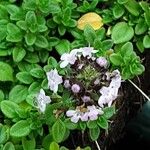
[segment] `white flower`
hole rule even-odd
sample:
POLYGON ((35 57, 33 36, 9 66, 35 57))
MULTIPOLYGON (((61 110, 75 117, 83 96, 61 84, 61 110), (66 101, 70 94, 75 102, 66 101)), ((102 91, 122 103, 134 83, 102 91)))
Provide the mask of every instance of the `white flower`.
POLYGON ((37 108, 39 108, 39 109, 43 114, 45 112, 46 106, 47 104, 51 102, 51 101, 50 97, 45 95, 45 91, 42 89, 41 89, 39 94, 38 94, 36 98, 37 98, 37 108))
POLYGON ((68 110, 66 113, 67 116, 70 117, 72 122, 77 123, 81 118, 81 121, 95 120, 98 119, 98 115, 104 114, 103 113, 103 112, 100 107, 97 107, 93 105, 91 106, 86 106, 88 107, 84 109, 87 111, 81 112, 79 108, 77 108, 74 110, 68 110))
POLYGON ((81 113, 80 110, 75 109, 77 110, 68 110, 66 113, 67 116, 70 117, 71 117, 71 121, 75 123, 77 123, 81 117, 81 113))
POLYGON ((98 51, 93 49, 95 48, 91 47, 84 47, 82 48, 81 49, 82 55, 85 57, 91 58, 92 57, 92 53, 96 53, 98 51))
POLYGON ((64 68, 69 64, 73 65, 77 59, 77 53, 79 50, 80 49, 75 49, 73 50, 69 53, 65 53, 60 57, 62 58, 60 58, 62 62, 60 64, 60 68, 64 68))
POLYGON ((104 104, 108 104, 109 108, 111 106, 113 101, 117 98, 118 94, 118 91, 121 85, 121 79, 120 72, 118 70, 114 70, 111 74, 112 77, 109 87, 103 86, 100 90, 101 95, 98 101, 99 106, 104 107, 104 104))
POLYGON ((55 69, 53 70, 52 70, 49 72, 47 72, 48 86, 50 89, 51 90, 55 93, 57 93, 58 89, 58 85, 62 83, 63 82, 62 78, 63 77, 59 75, 57 70, 55 69))
POLYGON ((100 57, 96 59, 96 63, 101 67, 107 68, 108 64, 108 62, 105 57, 100 57))
POLYGON ((96 108, 96 106, 94 105, 90 106, 87 106, 88 112, 89 120, 97 120, 98 119, 98 115, 102 115, 103 114, 103 110, 102 112, 101 108, 96 108))

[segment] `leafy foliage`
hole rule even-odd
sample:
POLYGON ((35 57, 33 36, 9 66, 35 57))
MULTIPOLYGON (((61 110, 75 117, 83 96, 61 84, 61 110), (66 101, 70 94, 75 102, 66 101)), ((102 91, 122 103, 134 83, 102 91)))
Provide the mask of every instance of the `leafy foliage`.
MULTIPOLYGON (((137 54, 142 53, 150 48, 150 7, 148 2, 144 1, 138 2, 134 0, 116 0, 112 1, 104 0, 87 0, 75 2, 71 0, 24 0, 20 1, 12 0, 2 0, 0 4, 0 110, 3 121, 0 125, 0 149, 7 150, 17 150, 22 149, 24 150, 33 149, 58 150, 67 150, 67 148, 57 144, 67 139, 72 130, 82 130, 82 132, 88 129, 90 138, 94 141, 98 139, 102 130, 109 130, 109 121, 116 112, 115 106, 110 107, 103 109, 104 113, 95 121, 73 123, 70 119, 65 118, 65 111, 72 106, 71 96, 60 86, 58 94, 52 94, 48 87, 48 83, 46 77, 46 72, 52 69, 57 68, 61 74, 69 74, 69 70, 61 71, 58 61, 61 54, 68 52, 72 49, 90 45, 98 50, 97 57, 104 56, 108 58, 110 62, 111 69, 119 69, 123 79, 131 79, 144 72, 144 67, 141 63, 141 59, 137 54), (81 16, 89 12, 94 12, 101 16, 104 26, 99 29, 95 30, 88 24, 83 31, 77 28, 77 22, 81 16), (40 113, 37 108, 35 102, 35 98, 42 87, 55 103, 50 104, 46 108, 45 114, 40 113)), ((88 147, 83 150, 91 150, 88 147)), ((80 147, 76 149, 82 149, 80 147)))

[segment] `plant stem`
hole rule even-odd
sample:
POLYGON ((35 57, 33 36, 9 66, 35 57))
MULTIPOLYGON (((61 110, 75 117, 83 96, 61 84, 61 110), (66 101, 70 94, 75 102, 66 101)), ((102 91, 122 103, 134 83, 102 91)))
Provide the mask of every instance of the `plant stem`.
POLYGON ((138 86, 129 79, 127 80, 141 93, 149 102, 150 100, 150 99, 138 86))
POLYGON ((95 141, 96 145, 98 150, 102 150, 101 149, 97 141, 95 141))

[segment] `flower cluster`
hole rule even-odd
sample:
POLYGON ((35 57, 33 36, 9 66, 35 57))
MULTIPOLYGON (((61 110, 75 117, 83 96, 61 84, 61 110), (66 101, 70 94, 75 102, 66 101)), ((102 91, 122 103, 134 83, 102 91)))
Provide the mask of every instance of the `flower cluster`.
MULTIPOLYGON (((121 85, 121 76, 119 70, 115 70, 111 72, 109 70, 109 63, 105 57, 96 57, 97 50, 91 47, 82 47, 84 48, 74 49, 70 53, 66 53, 61 56, 60 68, 65 68, 67 71, 68 67, 70 71, 69 74, 62 76, 59 75, 56 69, 48 71, 47 73, 48 85, 49 89, 55 93, 57 93, 59 84, 62 84, 65 88, 71 92, 74 99, 73 104, 74 108, 66 110, 66 117, 70 117, 72 122, 77 123, 80 119, 81 121, 96 120, 98 116, 103 114, 103 108, 106 106, 110 107, 115 99, 117 98, 119 89, 121 85)), ((37 98, 39 107, 42 112, 45 110, 46 104, 51 101, 45 95, 44 91, 40 91, 40 93, 37 98), (41 102, 45 103, 42 107, 41 102), (39 98, 42 93, 42 98, 39 98), (43 101, 44 98, 48 100, 43 101)))

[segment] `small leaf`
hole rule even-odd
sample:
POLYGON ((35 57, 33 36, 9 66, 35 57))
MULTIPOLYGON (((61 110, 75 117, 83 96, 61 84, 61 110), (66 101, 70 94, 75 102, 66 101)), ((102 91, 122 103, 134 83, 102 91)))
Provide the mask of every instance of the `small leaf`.
POLYGON ((114 41, 115 44, 117 44, 129 41, 130 40, 131 40, 134 35, 134 32, 133 28, 128 25, 128 24, 124 22, 119 22, 121 23, 117 23, 113 28, 112 31, 112 35, 111 36, 114 41))
POLYGON ((56 49, 59 54, 61 55, 70 51, 70 42, 67 40, 61 40, 58 45, 55 46, 56 49))
POLYGON ((21 82, 25 84, 30 84, 34 81, 31 75, 29 74, 31 73, 25 72, 19 72, 18 74, 17 72, 16 78, 21 82))
POLYGON ((66 128, 64 123, 59 119, 54 123, 54 125, 52 127, 52 134, 55 141, 59 143, 63 141, 66 131, 66 128))
POLYGON ((100 133, 100 128, 98 127, 94 128, 89 129, 90 139, 91 137, 92 141, 96 141, 99 137, 100 133))
POLYGON ((15 150, 15 148, 13 144, 14 143, 8 142, 4 145, 3 150, 15 150))
POLYGON ((33 138, 29 140, 28 141, 25 137, 23 138, 22 139, 23 150, 35 150, 36 143, 34 138, 33 138))
POLYGON ((14 137, 19 137, 17 138, 27 136, 30 132, 31 131, 30 126, 30 125, 29 121, 25 120, 20 120, 20 121, 13 125, 10 129, 10 135, 14 137))
POLYGON ((108 129, 108 122, 104 117, 100 116, 97 121, 97 124, 103 129, 108 129))
POLYGON ((15 47, 13 50, 13 59, 15 62, 19 62, 25 57, 26 53, 26 51, 21 47, 15 47))
POLYGON ((140 18, 138 23, 135 27, 135 33, 138 35, 140 35, 147 31, 148 28, 146 23, 144 19, 142 18, 140 18))
POLYGON ((30 73, 33 77, 38 78, 43 78, 44 76, 44 72, 42 68, 35 68, 31 70, 30 73))
POLYGON ((143 40, 143 44, 145 48, 150 48, 150 35, 145 35, 143 40))
POLYGON ((124 4, 125 8, 133 15, 135 16, 139 16, 140 12, 140 7, 138 2, 134 0, 128 0, 128 2, 124 4))
POLYGON ((25 36, 25 38, 26 44, 30 46, 34 44, 36 40, 36 38, 35 34, 31 33, 27 33, 25 36))
POLYGON ((8 64, 4 62, 0 62, 0 81, 13 81, 13 71, 12 67, 8 64))
POLYGON ((21 28, 18 28, 15 24, 9 23, 7 25, 7 30, 8 34, 6 38, 8 40, 6 41, 15 42, 20 42, 22 39, 23 38, 22 33, 20 29, 21 28))
POLYGON ((71 130, 73 130, 77 128, 77 124, 70 121, 70 119, 65 119, 64 123, 66 127, 67 128, 71 130))
POLYGON ((59 150, 59 146, 56 142, 52 142, 50 145, 49 150, 59 150))
POLYGON ((84 29, 84 34, 85 38, 88 43, 93 44, 95 39, 96 39, 96 34, 94 30, 91 26, 87 25, 84 29))
POLYGON ((103 114, 106 119, 110 119, 115 113, 115 107, 113 106, 109 107, 107 107, 103 109, 104 114, 103 114))
POLYGON ((40 91, 41 87, 40 83, 38 82, 34 82, 29 86, 28 90, 29 94, 38 93, 40 91))
POLYGON ((128 2, 130 0, 118 0, 116 1, 120 4, 124 4, 128 2))
POLYGON ((14 102, 7 100, 5 100, 1 102, 1 110, 3 113, 3 115, 4 113, 6 117, 7 116, 9 118, 16 118, 18 116, 16 112, 16 110, 20 107, 15 103, 14 102))
POLYGON ((114 65, 118 66, 122 64, 122 60, 123 60, 121 56, 118 54, 114 54, 116 53, 110 55, 110 60, 114 65))
POLYGON ((26 86, 21 85, 17 85, 15 86, 11 89, 11 90, 9 94, 9 100, 10 100, 16 103, 19 103, 25 100, 28 94, 28 90, 26 86))
POLYGON ((97 123, 98 122, 89 120, 87 123, 87 127, 91 129, 94 128, 98 127, 97 126, 97 123))
POLYGON ((150 27, 150 9, 149 11, 144 13, 144 17, 146 22, 149 27, 150 27))
POLYGON ((47 48, 48 46, 49 45, 47 40, 46 37, 45 37, 42 35, 38 35, 36 38, 35 45, 38 47, 43 48, 47 48))
POLYGON ((88 25, 93 26, 91 27, 95 30, 97 30, 103 26, 102 18, 97 14, 93 12, 89 12, 91 13, 88 13, 84 15, 78 20, 77 25, 78 23, 77 28, 78 28, 82 30, 84 30, 86 25, 88 25))
POLYGON ((4 100, 5 95, 4 94, 2 90, 0 90, 0 103, 3 99, 4 100))
POLYGON ((27 30, 27 25, 25 21, 21 20, 16 23, 19 28, 23 30, 27 30))
POLYGON ((9 127, 5 126, 1 124, 0 125, 0 144, 2 144, 6 143, 6 142, 9 138, 9 127))
POLYGON ((113 9, 113 13, 114 17, 118 19, 119 18, 123 15, 125 11, 124 8, 125 7, 120 6, 122 5, 116 4, 113 9))

